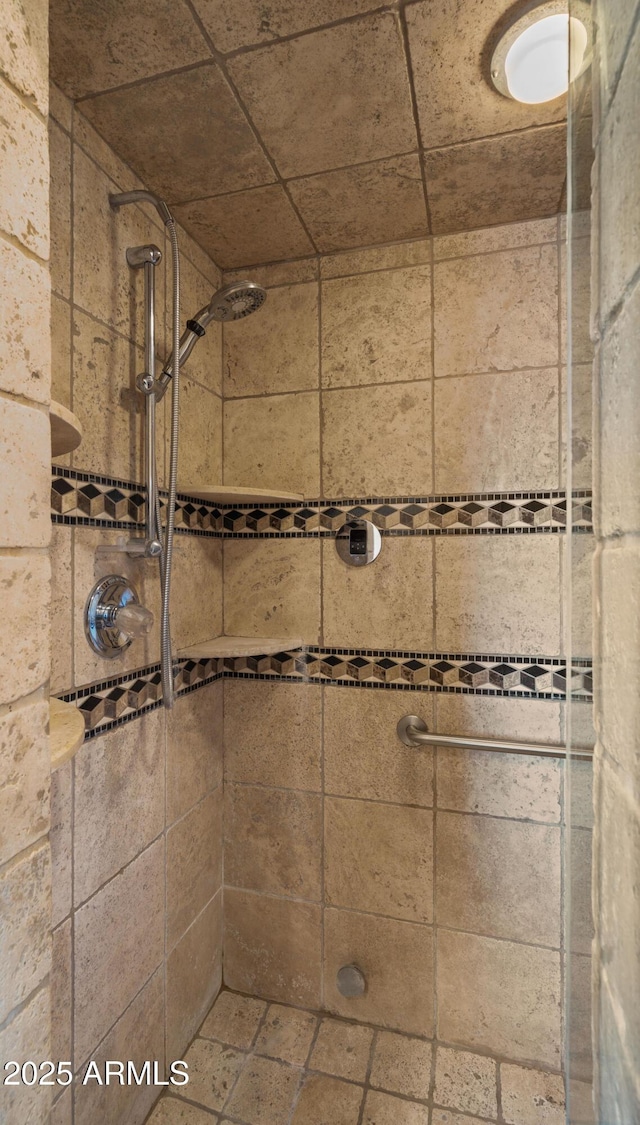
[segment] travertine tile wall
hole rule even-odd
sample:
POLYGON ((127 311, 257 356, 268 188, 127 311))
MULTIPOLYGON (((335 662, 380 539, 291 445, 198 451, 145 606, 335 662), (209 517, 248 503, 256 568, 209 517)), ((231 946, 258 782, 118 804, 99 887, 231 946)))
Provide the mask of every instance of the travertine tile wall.
POLYGON ((640 984, 640 892, 638 874, 640 863, 640 761, 638 749, 638 631, 640 588, 638 481, 638 372, 640 328, 638 185, 640 149, 637 126, 640 50, 639 5, 632 1, 613 10, 601 2, 596 5, 596 57, 599 64, 595 132, 595 175, 597 206, 595 218, 592 327, 598 343, 594 382, 600 406, 595 419, 596 484, 597 488, 594 653, 598 670, 596 704, 594 911, 596 918, 594 1016, 594 1042, 596 1057, 596 1108, 598 1121, 619 1123, 637 1120, 640 1114, 640 1010, 636 1001, 640 984))
MULTIPOLYGON (((563 972, 561 902, 562 772, 557 762, 465 752, 408 751, 396 740, 395 725, 404 712, 417 711, 440 732, 558 742, 564 737, 561 707, 553 702, 235 681, 225 683, 225 978, 229 986, 288 1002, 317 1007, 551 1070, 560 1070, 563 972), (369 981, 363 1000, 341 999, 335 984, 337 968, 352 961, 362 966, 369 981)), ((259 316, 224 328, 224 482, 298 489, 307 497, 344 498, 562 488, 565 430, 562 412, 564 289, 560 225, 549 219, 252 270, 248 276, 269 286, 268 302, 259 316)), ((448 652, 560 653, 563 648, 561 535, 386 537, 379 560, 363 572, 343 567, 330 540, 241 540, 225 542, 225 632, 283 636, 294 631, 311 644, 448 652)), ((574 418, 573 444, 584 451, 583 487, 589 487, 590 413, 574 418)))
MULTIPOLYGON (((0 680, 0 1009, 0 1065, 6 1061, 51 1058, 49 970, 51 961, 50 918, 51 905, 48 706, 50 661, 49 628, 50 577, 49 460, 50 340, 48 152, 48 4, 39 0, 21 6, 5 0, 0 5, 0 113, 2 133, 0 167, 0 584, 3 616, 2 673, 0 680)), ((6 1125, 39 1124, 48 1120, 50 1090, 45 1087, 0 1086, 0 1118, 6 1125)))
MULTIPOLYGON (((167 722, 159 710, 85 744, 72 761, 53 774, 53 996, 55 1057, 72 1059, 76 1071, 91 1057, 166 1061, 179 1057, 217 993, 222 976, 222 686, 214 684, 178 700, 167 722)), ((143 480, 143 414, 134 381, 143 364, 142 273, 128 270, 125 248, 154 241, 165 255, 158 271, 158 332, 170 323, 169 244, 152 208, 125 207, 117 216, 109 209, 108 192, 142 186, 57 88, 52 87, 51 176, 54 397, 71 407, 81 421, 85 437, 71 459, 75 468, 126 480, 143 480)), ((115 552, 97 560, 96 548, 115 543, 120 532, 58 525, 53 530, 52 690, 61 691, 159 660, 159 579, 156 565, 115 552), (93 653, 85 640, 82 614, 87 595, 98 578, 108 573, 126 574, 157 618, 152 635, 109 664, 93 653)), ((199 346, 182 381, 180 487, 221 477, 221 337, 214 325, 199 346)), ((221 546, 212 539, 176 536, 172 630, 177 648, 221 632, 221 546)), ((142 1121, 157 1093, 152 1087, 93 1086, 76 1085, 74 1123, 142 1121)), ((183 317, 197 312, 220 282, 219 270, 184 233, 180 232, 183 317)), ((166 479, 168 396, 158 414, 160 473, 166 479)), ((68 1125, 72 1098, 67 1091, 56 1101, 54 1123, 68 1125)), ((164 358, 168 340, 161 334, 157 349, 164 358)))

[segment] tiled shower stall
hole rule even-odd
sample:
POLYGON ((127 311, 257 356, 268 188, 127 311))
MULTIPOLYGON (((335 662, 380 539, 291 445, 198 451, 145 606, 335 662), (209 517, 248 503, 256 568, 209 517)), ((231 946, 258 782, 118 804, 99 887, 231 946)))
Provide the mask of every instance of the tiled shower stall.
MULTIPOLYGON (((86 1084, 5 1092, 7 1125, 170 1125, 228 1121, 251 1125, 562 1125, 593 1125, 591 981, 607 951, 598 942, 592 971, 591 862, 593 817, 590 762, 449 748, 408 748, 395 735, 399 718, 416 713, 438 734, 547 743, 593 746, 592 573, 594 538, 591 374, 598 331, 589 326, 591 226, 583 180, 574 190, 574 214, 566 218, 565 106, 515 125, 476 94, 480 120, 454 145, 441 130, 446 96, 462 106, 469 92, 428 84, 434 57, 414 68, 410 100, 403 69, 372 67, 361 90, 363 107, 384 81, 397 116, 348 133, 342 160, 328 151, 331 129, 319 129, 308 157, 291 131, 270 124, 260 97, 287 98, 291 70, 325 69, 329 87, 343 64, 360 75, 374 39, 383 59, 431 34, 451 61, 446 4, 350 2, 339 20, 328 2, 306 20, 289 9, 282 44, 260 46, 248 11, 204 2, 184 5, 201 38, 177 35, 164 5, 137 5, 167 54, 150 72, 143 48, 122 72, 121 43, 91 57, 107 16, 68 2, 52 6, 50 78, 46 3, 2 4, 11 33, 0 54, 0 111, 8 139, 0 166, 0 253, 4 260, 0 435, 5 481, 0 484, 0 586, 10 594, 0 712, 0 901, 13 921, 0 938, 0 1056, 67 1059, 78 1076, 90 1060, 188 1060, 192 1082, 157 1104, 160 1087, 86 1084), (173 711, 162 710, 158 629, 108 664, 86 643, 83 613, 90 589, 105 573, 123 574, 159 619, 158 563, 121 550, 144 520, 143 413, 134 379, 143 367, 142 275, 127 268, 125 249, 154 242, 164 253, 158 273, 159 362, 170 350, 170 253, 165 228, 145 204, 112 212, 108 194, 143 187, 163 191, 170 175, 166 148, 137 159, 136 132, 152 129, 171 80, 180 88, 163 121, 168 135, 181 135, 185 105, 201 105, 192 127, 205 138, 210 105, 221 102, 227 145, 244 175, 242 191, 213 149, 192 174, 185 143, 178 202, 183 318, 207 303, 213 290, 239 277, 264 285, 268 302, 255 318, 209 327, 181 376, 180 454, 171 622, 177 695, 173 711), (75 705, 87 726, 82 748, 50 775, 46 721, 49 694, 75 705), (335 532, 355 516, 382 531, 381 555, 369 569, 347 569, 335 553, 335 532), (188 650, 220 635, 298 639, 275 654, 201 658, 188 650), (80 447, 49 464, 49 398, 72 410, 83 430, 80 447), (305 499, 227 504, 196 495, 213 482, 298 491, 305 499), (337 988, 338 969, 356 964, 367 980, 364 996, 345 998, 337 988), (414 116, 429 120, 430 144, 416 151, 414 116), (275 79, 271 54, 285 48, 289 78, 275 79)), ((160 486, 168 487, 169 395, 158 415, 160 486)), ((631 31, 623 47, 606 39, 609 90, 631 31)), ((597 473, 619 452, 602 444, 596 420, 597 473)), ((602 335, 615 298, 601 280, 602 335)), ((607 830, 599 820, 599 863, 606 863, 607 830)), ((598 537, 617 534, 595 508, 598 537)), ((605 984, 617 1001, 625 971, 605 984)), ((619 301, 633 271, 612 286, 619 301)))

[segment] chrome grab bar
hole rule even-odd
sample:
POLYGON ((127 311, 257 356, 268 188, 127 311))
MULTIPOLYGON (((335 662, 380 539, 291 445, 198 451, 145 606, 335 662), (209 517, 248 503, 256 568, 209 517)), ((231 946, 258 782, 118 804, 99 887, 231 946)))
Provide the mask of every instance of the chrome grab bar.
MULTIPOLYGON (((566 759, 567 753, 565 746, 485 739, 480 739, 429 733, 426 723, 419 717, 414 715, 405 715, 399 721, 396 728, 398 736, 405 745, 410 747, 435 746, 470 749, 514 754, 533 755, 566 759)), ((571 751, 570 758, 578 760, 592 760, 592 753, 585 750, 571 751)))

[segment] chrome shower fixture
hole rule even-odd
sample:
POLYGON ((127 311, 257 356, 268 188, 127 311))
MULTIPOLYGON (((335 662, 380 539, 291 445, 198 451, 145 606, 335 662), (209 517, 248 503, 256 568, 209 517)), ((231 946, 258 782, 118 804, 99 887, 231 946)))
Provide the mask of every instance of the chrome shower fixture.
MULTIPOLYGON (((218 322, 228 322, 243 319, 261 308, 267 297, 265 289, 256 283, 241 280, 222 288, 213 294, 209 303, 199 310, 197 314, 186 322, 186 329, 180 340, 180 367, 186 363, 198 340, 205 335, 206 329, 212 320, 218 322)), ((162 374, 156 382, 156 396, 159 400, 167 390, 173 371, 172 361, 168 360, 164 366, 162 374)))

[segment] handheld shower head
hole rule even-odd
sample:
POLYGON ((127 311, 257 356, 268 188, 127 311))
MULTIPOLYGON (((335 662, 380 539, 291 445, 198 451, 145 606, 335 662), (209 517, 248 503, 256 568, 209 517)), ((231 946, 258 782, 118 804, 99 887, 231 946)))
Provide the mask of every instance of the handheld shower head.
POLYGON ((219 290, 214 294, 208 307, 212 319, 222 322, 242 319, 261 308, 266 299, 266 291, 258 284, 246 281, 238 281, 219 290))
MULTIPOLYGON (((242 280, 224 287, 214 293, 208 305, 203 307, 192 319, 187 320, 185 330, 180 341, 180 367, 186 363, 198 339, 205 335, 206 329, 213 319, 218 322, 228 322, 242 319, 261 308, 267 297, 266 290, 256 283, 242 280)), ((160 399, 168 387, 172 374, 172 363, 168 360, 164 366, 162 374, 156 385, 156 395, 160 399)))

